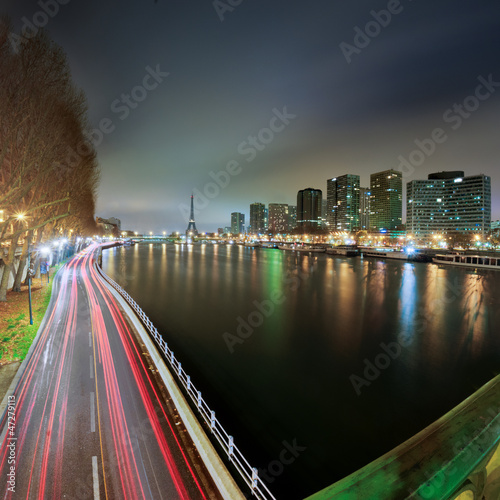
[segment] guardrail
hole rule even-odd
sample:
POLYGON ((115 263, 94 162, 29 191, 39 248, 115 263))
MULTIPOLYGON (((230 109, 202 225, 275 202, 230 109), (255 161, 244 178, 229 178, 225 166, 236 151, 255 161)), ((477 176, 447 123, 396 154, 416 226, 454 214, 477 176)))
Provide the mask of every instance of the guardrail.
POLYGON ((232 463, 254 495, 261 500, 276 500, 262 480, 258 475, 258 470, 252 467, 234 443, 233 437, 228 434, 216 417, 215 411, 210 408, 203 398, 201 391, 197 390, 190 377, 184 370, 181 363, 176 359, 174 354, 151 321, 131 296, 119 285, 115 282, 98 266, 99 271, 103 277, 128 303, 136 313, 160 349, 189 396, 203 419, 209 426, 213 435, 227 455, 228 459, 232 463))

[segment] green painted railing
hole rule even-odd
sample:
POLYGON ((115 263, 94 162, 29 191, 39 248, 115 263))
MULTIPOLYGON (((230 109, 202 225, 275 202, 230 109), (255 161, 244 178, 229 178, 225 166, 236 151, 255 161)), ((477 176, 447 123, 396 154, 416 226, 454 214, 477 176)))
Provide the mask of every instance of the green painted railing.
POLYGON ((500 500, 500 376, 497 376, 458 406, 437 421, 390 452, 347 477, 311 496, 305 500, 327 500, 331 499, 352 500, 397 500, 401 499, 430 500, 500 500))

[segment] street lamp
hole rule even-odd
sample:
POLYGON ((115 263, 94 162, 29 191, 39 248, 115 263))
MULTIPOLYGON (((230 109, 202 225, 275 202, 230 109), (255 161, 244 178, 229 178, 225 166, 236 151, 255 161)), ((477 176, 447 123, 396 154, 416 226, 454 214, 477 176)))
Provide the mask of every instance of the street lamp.
MULTIPOLYGON (((42 270, 42 262, 40 265, 41 274, 47 274, 47 283, 50 283, 50 266, 46 260, 44 264, 43 273, 42 270)), ((50 253, 50 248, 48 247, 44 247, 40 249, 40 251, 41 255, 47 258, 50 253)))

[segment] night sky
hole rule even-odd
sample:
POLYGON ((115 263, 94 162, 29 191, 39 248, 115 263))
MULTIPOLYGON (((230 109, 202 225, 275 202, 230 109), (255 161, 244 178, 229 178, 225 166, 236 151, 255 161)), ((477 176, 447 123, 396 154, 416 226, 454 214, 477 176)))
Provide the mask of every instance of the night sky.
MULTIPOLYGON (((107 117, 111 122, 97 148, 102 174, 96 215, 120 217, 124 229, 147 232, 184 231, 187 225, 187 208, 192 191, 209 196, 205 200, 198 197, 197 227, 205 232, 229 225, 231 211, 249 212, 250 202, 295 203, 297 190, 310 187, 326 190, 326 179, 347 173, 360 174, 362 186, 368 186, 370 173, 397 167, 418 148, 414 140, 430 138, 435 128, 443 129, 446 140, 434 146, 425 143, 430 155, 413 154, 412 158, 421 164, 412 169, 405 168, 405 182, 441 170, 464 170, 467 175, 482 173, 492 176, 493 199, 492 220, 500 219, 500 134, 500 3, 489 0, 443 0, 438 2, 409 0, 318 0, 310 2, 291 0, 229 0, 217 0, 140 0, 65 0, 45 25, 53 38, 66 49, 75 81, 88 95, 89 115, 93 128, 107 117), (481 77, 490 82, 479 91, 482 100, 473 99, 481 77), (212 176, 227 170, 217 178, 224 188, 214 187, 212 176), (470 111, 452 107, 465 101, 470 111)), ((10 16, 17 32, 25 19, 43 21, 40 0, 2 0, 2 11, 10 16)), ((48 0, 53 13, 56 0, 48 0)))

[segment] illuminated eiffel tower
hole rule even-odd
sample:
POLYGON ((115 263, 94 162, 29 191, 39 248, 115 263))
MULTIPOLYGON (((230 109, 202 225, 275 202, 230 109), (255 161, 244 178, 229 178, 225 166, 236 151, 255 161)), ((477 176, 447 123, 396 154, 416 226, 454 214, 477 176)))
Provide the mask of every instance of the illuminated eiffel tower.
POLYGON ((198 235, 198 233, 195 222, 194 217, 194 199, 192 194, 191 196, 191 210, 189 223, 186 232, 186 237, 194 237, 198 235))

